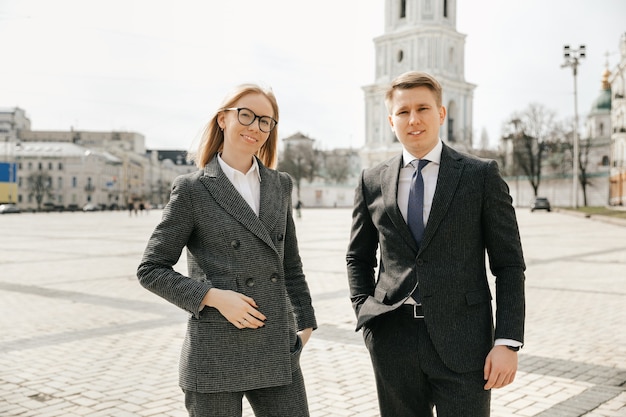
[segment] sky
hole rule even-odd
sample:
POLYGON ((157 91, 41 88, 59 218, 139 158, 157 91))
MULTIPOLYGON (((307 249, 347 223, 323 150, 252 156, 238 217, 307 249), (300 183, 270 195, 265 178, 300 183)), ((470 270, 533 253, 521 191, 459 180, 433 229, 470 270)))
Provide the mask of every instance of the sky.
MULTIPOLYGON (((33 130, 133 131, 144 135, 149 149, 195 149, 201 130, 233 86, 249 81, 273 88, 280 107, 279 135, 281 139, 299 132, 313 138, 321 149, 363 146, 365 133, 363 86, 374 84, 374 39, 384 33, 384 0, 230 0, 0 0, 0 108, 20 107, 26 111, 33 130)), ((465 80, 475 85, 473 132, 477 139, 485 128, 492 147, 496 147, 504 124, 531 103, 539 103, 562 118, 574 116, 574 79, 571 68, 563 68, 563 46, 586 44, 587 56, 579 65, 577 81, 579 117, 583 120, 600 90, 601 76, 608 60, 610 70, 619 62, 619 37, 626 32, 626 0, 529 0, 521 1, 485 0, 457 0, 457 30, 465 36, 465 80)))

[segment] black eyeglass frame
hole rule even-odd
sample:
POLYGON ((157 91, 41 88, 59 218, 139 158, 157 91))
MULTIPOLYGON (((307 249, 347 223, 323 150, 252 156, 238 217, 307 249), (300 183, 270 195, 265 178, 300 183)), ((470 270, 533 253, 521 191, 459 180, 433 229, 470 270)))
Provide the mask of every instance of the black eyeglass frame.
POLYGON ((259 122, 258 125, 260 130, 265 133, 269 133, 275 128, 278 123, 279 122, 269 116, 260 116, 255 114, 251 109, 243 107, 239 108, 233 108, 226 108, 222 111, 237 111, 237 118, 239 123, 244 126, 251 126, 258 118, 259 122), (254 117, 250 123, 246 124, 241 121, 240 114, 242 110, 249 111, 254 117), (268 119, 272 122, 270 123, 271 127, 269 131, 265 131, 261 126, 262 119, 268 119))

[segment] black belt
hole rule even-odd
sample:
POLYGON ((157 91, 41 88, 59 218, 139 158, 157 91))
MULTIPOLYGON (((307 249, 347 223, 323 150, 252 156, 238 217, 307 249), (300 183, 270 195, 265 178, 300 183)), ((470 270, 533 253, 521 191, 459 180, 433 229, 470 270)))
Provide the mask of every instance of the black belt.
POLYGON ((406 304, 404 304, 397 309, 404 314, 410 315, 412 318, 417 319, 422 319, 424 318, 424 314, 422 305, 406 304))

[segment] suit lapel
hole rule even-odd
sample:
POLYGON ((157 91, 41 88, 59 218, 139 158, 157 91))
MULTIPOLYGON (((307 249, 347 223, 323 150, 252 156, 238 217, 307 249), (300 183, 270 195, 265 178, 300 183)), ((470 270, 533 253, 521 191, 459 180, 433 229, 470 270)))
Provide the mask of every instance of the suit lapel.
POLYGON ((261 176, 259 217, 266 230, 273 230, 280 217, 282 214, 281 206, 282 200, 282 187, 280 183, 279 173, 277 171, 268 169, 259 160, 258 163, 261 176))
POLYGON ((422 248, 428 245, 440 223, 444 217, 452 201, 461 176, 463 166, 460 160, 460 155, 454 150, 443 144, 437 183, 429 216, 421 246, 422 248))
POLYGON ((274 196, 273 202, 270 193, 281 188, 276 186, 277 178, 272 178, 274 173, 266 168, 259 162, 259 167, 261 171, 261 195, 260 214, 264 221, 259 218, 233 185, 221 169, 216 156, 207 165, 200 180, 216 202, 221 208, 276 251, 276 248, 265 225, 274 226, 279 210, 274 206, 281 201, 280 196, 274 196))
POLYGON ((381 172, 381 191, 383 198, 385 210, 390 219, 404 240, 408 242, 411 247, 416 250, 417 246, 412 236, 407 224, 402 215, 398 206, 397 201, 399 174, 403 158, 401 154, 389 161, 389 164, 381 172))

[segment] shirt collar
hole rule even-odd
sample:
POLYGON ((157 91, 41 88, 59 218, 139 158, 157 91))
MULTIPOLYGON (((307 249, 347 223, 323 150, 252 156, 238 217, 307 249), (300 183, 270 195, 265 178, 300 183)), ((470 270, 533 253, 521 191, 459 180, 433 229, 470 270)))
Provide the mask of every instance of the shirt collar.
MULTIPOLYGON (((440 164, 441 156, 442 151, 443 147, 441 140, 438 140, 434 148, 429 152, 421 159, 428 159, 431 163, 440 164)), ((403 168, 410 164, 413 160, 418 159, 409 152, 403 147, 402 155, 403 157, 403 168)))
MULTIPOLYGON (((235 176, 238 171, 230 166, 221 158, 221 154, 218 153, 218 162, 221 168, 226 175, 232 182, 235 176)), ((248 171, 243 175, 247 176, 254 171, 259 182, 261 182, 261 177, 257 159, 253 157, 252 165, 248 171)))

